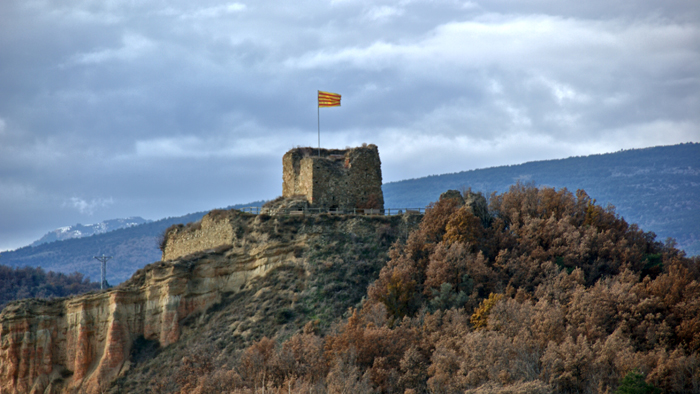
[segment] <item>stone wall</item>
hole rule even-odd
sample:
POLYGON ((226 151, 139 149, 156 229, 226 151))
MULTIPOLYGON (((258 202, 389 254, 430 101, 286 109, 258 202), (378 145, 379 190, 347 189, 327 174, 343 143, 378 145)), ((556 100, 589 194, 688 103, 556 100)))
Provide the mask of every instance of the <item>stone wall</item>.
POLYGON ((339 208, 343 209, 364 208, 383 209, 384 203, 382 189, 381 163, 379 157, 377 145, 368 145, 360 147, 344 150, 321 149, 318 156, 318 150, 311 148, 300 148, 292 149, 283 156, 283 197, 289 197, 301 195, 305 196, 310 205, 315 208, 339 208))
POLYGON ((212 211, 203 217, 201 221, 185 226, 173 226, 166 234, 165 246, 163 252, 162 261, 169 261, 195 253, 218 248, 224 246, 232 245, 235 239, 234 224, 231 213, 227 211, 212 211))

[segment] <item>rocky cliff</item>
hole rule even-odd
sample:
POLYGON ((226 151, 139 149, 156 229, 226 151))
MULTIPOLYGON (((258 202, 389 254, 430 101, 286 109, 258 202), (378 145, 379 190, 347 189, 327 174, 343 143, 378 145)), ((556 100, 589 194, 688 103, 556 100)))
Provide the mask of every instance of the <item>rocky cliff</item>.
MULTIPOLYGON (((99 392, 110 386, 116 378, 127 373, 131 365, 130 356, 134 342, 139 338, 157 342, 161 348, 179 341, 184 318, 201 313, 220 301, 222 296, 243 290, 247 283, 274 268, 284 265, 302 265, 307 257, 306 249, 313 243, 315 249, 335 234, 381 238, 392 231, 406 225, 410 218, 360 217, 285 217, 255 216, 233 211, 219 211, 201 224, 226 232, 229 243, 213 245, 195 246, 187 256, 182 248, 168 261, 154 263, 137 272, 130 280, 113 289, 65 299, 19 301, 11 304, 0 313, 0 393, 56 393, 99 392), (216 249, 200 250, 214 245, 216 249), (232 232, 224 231, 224 227, 232 228, 232 232)), ((206 230, 197 225, 178 229, 179 240, 196 239, 193 244, 200 245, 196 234, 206 230)))

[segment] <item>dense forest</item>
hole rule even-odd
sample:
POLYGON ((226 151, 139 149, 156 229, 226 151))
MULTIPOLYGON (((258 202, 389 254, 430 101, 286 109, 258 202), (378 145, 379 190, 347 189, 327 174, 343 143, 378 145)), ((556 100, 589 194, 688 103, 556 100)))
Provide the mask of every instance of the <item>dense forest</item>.
POLYGON ((94 290, 99 290, 100 287, 99 282, 92 282, 81 274, 77 272, 70 274, 56 273, 51 271, 47 272, 40 268, 25 267, 23 268, 12 268, 4 265, 0 265, 0 310, 10 301, 28 298, 43 298, 64 297, 72 295, 79 294, 94 290))
MULTIPOLYGON (((393 243, 386 264, 366 290, 365 298, 330 327, 314 317, 299 331, 280 330, 273 338, 264 337, 237 351, 225 352, 226 337, 208 343, 209 337, 195 334, 166 378, 156 376, 147 383, 152 392, 209 393, 370 393, 700 393, 700 258, 688 258, 671 243, 657 242, 654 235, 624 221, 611 207, 601 208, 583 191, 572 192, 517 184, 504 193, 486 197, 470 191, 447 193, 428 209, 418 229, 393 243)), ((143 342, 135 357, 151 357, 160 351, 143 342)))

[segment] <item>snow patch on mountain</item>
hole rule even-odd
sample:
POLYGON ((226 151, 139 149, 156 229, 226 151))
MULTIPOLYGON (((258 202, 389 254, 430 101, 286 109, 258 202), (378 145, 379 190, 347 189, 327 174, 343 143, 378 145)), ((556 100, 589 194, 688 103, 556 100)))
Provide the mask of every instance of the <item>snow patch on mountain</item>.
POLYGON ((76 238, 80 238, 108 232, 123 228, 130 227, 151 222, 151 220, 147 220, 140 217, 127 217, 129 218, 107 220, 99 223, 85 225, 79 224, 69 226, 61 227, 46 234, 41 238, 29 246, 37 246, 46 243, 76 238))

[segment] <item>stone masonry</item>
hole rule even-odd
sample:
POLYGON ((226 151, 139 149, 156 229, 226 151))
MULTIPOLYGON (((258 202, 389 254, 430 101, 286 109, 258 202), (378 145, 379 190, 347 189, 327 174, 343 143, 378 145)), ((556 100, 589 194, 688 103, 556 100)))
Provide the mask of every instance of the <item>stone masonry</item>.
POLYGON ((173 226, 166 234, 165 246, 163 252, 162 261, 169 261, 195 253, 220 247, 230 245, 234 242, 236 236, 235 231, 236 230, 233 218, 235 214, 227 211, 212 211, 203 217, 201 222, 195 223, 188 226, 173 226))
POLYGON ((381 164, 377 146, 372 144, 346 150, 320 149, 320 158, 316 148, 298 148, 288 151, 283 158, 283 197, 288 197, 304 195, 312 208, 337 209, 384 209, 382 186, 381 164))

